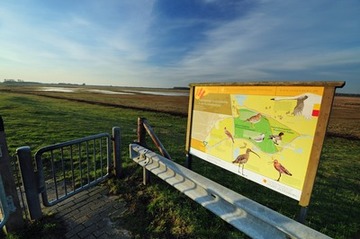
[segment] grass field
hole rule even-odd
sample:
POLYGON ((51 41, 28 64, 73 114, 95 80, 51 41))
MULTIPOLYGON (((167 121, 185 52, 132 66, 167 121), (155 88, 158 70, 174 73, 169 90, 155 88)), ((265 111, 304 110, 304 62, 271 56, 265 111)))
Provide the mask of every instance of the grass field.
MULTIPOLYGON (((0 114, 3 118, 10 152, 14 153, 17 147, 26 145, 31 147, 33 152, 44 146, 102 132, 110 132, 113 126, 120 126, 122 135, 122 157, 124 161, 124 176, 119 182, 113 179, 107 182, 113 193, 120 194, 129 207, 129 213, 122 218, 127 227, 139 238, 247 238, 238 231, 158 179, 152 178, 154 183, 146 187, 141 184, 142 170, 128 159, 128 144, 136 139, 137 117, 146 117, 174 160, 182 164, 185 159, 185 144, 187 101, 187 96, 164 96, 139 94, 133 95, 121 95, 94 93, 83 91, 72 93, 60 93, 35 91, 34 87, 10 87, 0 85, 0 114)), ((323 149, 319 168, 309 209, 306 224, 311 227, 335 238, 351 238, 360 231, 360 135, 359 118, 360 98, 339 97, 335 99, 328 132, 323 149)), ((259 186, 221 169, 195 158, 193 168, 197 172, 291 218, 296 218, 299 208, 296 201, 259 186)), ((112 87, 107 88, 101 87, 102 90, 122 91, 125 89, 112 87)))

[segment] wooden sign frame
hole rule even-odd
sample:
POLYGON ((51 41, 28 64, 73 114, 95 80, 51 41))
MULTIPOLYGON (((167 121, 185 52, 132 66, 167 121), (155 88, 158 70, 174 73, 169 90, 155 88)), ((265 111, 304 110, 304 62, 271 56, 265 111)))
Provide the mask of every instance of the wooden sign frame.
POLYGON ((318 166, 336 88, 345 86, 345 81, 316 81, 314 82, 250 82, 220 83, 198 83, 190 84, 189 106, 188 115, 186 145, 186 151, 188 155, 193 155, 237 174, 299 201, 299 205, 306 207, 309 203, 318 166), (285 169, 285 164, 293 166, 292 170, 296 172, 292 174, 290 169, 285 169), (301 163, 295 161, 296 152, 300 155, 301 163), (307 141, 299 141, 305 137, 307 141), (303 147, 297 147, 296 142, 303 147), (269 166, 265 165, 266 161, 269 166))

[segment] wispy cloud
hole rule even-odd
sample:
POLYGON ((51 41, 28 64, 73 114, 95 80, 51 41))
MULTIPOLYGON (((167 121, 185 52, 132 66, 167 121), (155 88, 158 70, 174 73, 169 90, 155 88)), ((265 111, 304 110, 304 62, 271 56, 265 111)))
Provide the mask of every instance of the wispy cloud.
POLYGON ((68 1, 52 2, 51 1, 0 1, 0 77, 9 77, 58 82, 84 82, 120 85, 155 86, 171 87, 180 85, 185 86, 192 82, 209 81, 318 79, 323 80, 345 80, 359 87, 358 78, 360 74, 360 16, 360 4, 357 0, 335 1, 290 1, 262 0, 246 1, 224 0, 168 1, 164 0, 130 1, 68 1), (42 73, 45 68, 47 75, 42 73))
POLYGON ((289 2, 263 1, 252 12, 245 16, 223 24, 218 27, 207 32, 207 38, 199 47, 188 55, 179 66, 186 73, 189 83, 193 78, 208 80, 210 76, 214 76, 220 81, 229 79, 248 80, 263 80, 274 79, 280 75, 289 79, 302 78, 302 75, 292 74, 294 72, 306 71, 306 76, 315 79, 329 71, 328 78, 332 76, 334 66, 350 64, 360 66, 359 47, 347 47, 360 39, 359 24, 344 16, 355 16, 359 8, 359 4, 355 7, 349 3, 338 2, 330 4, 318 1, 312 5, 307 2, 299 2, 295 5, 289 2), (282 75, 275 72, 283 71, 282 75))

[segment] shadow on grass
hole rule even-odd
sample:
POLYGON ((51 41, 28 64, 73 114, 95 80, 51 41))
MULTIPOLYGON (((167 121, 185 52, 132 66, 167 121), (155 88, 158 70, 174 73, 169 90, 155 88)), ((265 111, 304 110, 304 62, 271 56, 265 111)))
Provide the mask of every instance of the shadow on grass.
POLYGON ((63 238, 66 233, 66 229, 65 222, 60 220, 53 215, 47 215, 40 220, 33 222, 27 222, 25 227, 22 231, 8 233, 6 236, 2 230, 0 233, 0 238, 13 239, 25 239, 29 238, 36 239, 58 239, 63 238))

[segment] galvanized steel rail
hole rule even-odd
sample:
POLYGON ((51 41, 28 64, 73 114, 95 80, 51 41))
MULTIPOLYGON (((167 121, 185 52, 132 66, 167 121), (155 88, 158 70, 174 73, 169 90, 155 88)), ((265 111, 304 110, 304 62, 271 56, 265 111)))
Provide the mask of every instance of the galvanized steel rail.
POLYGON ((180 165, 137 144, 129 144, 130 158, 146 169, 165 181, 189 197, 220 217, 231 225, 253 238, 318 238, 324 239, 329 237, 270 209, 247 198, 204 177, 180 165))

